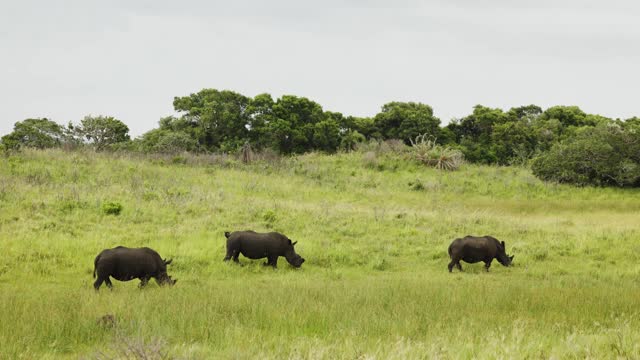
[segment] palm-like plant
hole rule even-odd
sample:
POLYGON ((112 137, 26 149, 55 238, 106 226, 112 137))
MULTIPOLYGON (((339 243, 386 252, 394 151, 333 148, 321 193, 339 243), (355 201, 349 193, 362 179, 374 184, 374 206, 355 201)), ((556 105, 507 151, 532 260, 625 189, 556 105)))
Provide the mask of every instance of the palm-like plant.
POLYGON ((464 160, 462 152, 447 146, 443 146, 436 143, 434 139, 428 138, 426 134, 417 136, 414 141, 410 139, 412 147, 411 156, 418 161, 424 164, 440 170, 445 170, 452 171, 458 169, 463 164, 464 160))

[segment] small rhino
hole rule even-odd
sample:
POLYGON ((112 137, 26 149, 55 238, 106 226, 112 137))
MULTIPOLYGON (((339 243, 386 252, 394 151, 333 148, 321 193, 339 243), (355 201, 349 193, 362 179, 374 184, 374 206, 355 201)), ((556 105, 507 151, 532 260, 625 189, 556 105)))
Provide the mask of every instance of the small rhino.
POLYGON ((470 264, 482 261, 485 263, 485 268, 487 272, 494 258, 498 260, 498 262, 504 266, 510 266, 514 257, 506 255, 505 245, 504 241, 500 242, 496 238, 489 236, 477 237, 468 235, 463 238, 455 239, 449 246, 448 251, 451 261, 447 266, 450 273, 455 265, 461 271, 460 259, 470 264))
POLYGON ((112 249, 105 249, 94 259, 94 266, 93 277, 97 279, 94 284, 94 288, 98 290, 103 282, 106 283, 107 287, 112 288, 111 277, 120 281, 128 281, 136 278, 141 280, 139 285, 142 289, 152 277, 160 285, 174 285, 177 281, 168 276, 166 269, 167 265, 171 264, 172 260, 163 260, 157 252, 147 247, 139 248, 130 248, 119 246, 112 249))
POLYGON ((294 247, 297 242, 294 242, 286 236, 278 232, 260 233, 248 230, 244 231, 224 232, 226 239, 227 237, 226 248, 227 252, 224 261, 229 261, 232 257, 234 262, 239 263, 238 256, 241 254, 248 258, 253 259, 268 258, 265 264, 277 268, 278 257, 282 256, 294 267, 299 268, 306 260, 295 252, 294 247))

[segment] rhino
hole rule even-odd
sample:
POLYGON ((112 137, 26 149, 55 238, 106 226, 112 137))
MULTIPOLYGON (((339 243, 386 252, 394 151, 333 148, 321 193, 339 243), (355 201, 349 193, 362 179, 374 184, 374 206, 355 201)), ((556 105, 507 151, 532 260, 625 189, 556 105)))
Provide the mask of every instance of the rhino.
POLYGON ((142 288, 147 285, 150 278, 154 278, 158 285, 173 285, 178 281, 171 278, 167 273, 167 265, 171 264, 172 260, 162 259, 157 252, 147 247, 137 248, 128 248, 123 246, 119 246, 112 249, 106 249, 99 253, 94 261, 94 266, 93 277, 98 279, 94 283, 94 287, 97 291, 104 282, 111 290, 112 286, 110 276, 120 281, 128 281, 136 278, 141 280, 139 287, 142 288))
POLYGON ((234 262, 239 263, 238 256, 241 254, 248 258, 253 259, 267 258, 267 262, 263 265, 269 265, 276 269, 278 259, 281 255, 294 267, 299 268, 306 260, 296 253, 294 247, 297 241, 294 242, 286 236, 278 232, 260 233, 251 230, 243 231, 225 232, 224 234, 227 239, 226 244, 226 255, 223 261, 229 261, 232 257, 234 262))
POLYGON ((478 237, 469 235, 462 238, 457 238, 449 246, 448 251, 451 261, 447 266, 450 273, 455 265, 461 271, 460 259, 468 263, 484 262, 486 270, 488 272, 494 258, 504 266, 510 266, 513 260, 514 256, 507 256, 504 241, 498 241, 495 237, 487 236, 478 237))

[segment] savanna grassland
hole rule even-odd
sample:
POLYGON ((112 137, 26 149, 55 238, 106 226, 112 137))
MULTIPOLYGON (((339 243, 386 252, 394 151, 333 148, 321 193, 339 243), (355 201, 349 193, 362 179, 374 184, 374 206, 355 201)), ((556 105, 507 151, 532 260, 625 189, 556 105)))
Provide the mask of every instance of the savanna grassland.
POLYGON ((542 358, 640 358, 640 190, 576 187, 542 183, 525 168, 466 165, 456 172, 438 172, 384 153, 314 154, 243 165, 234 159, 218 156, 163 158, 50 150, 25 152, 0 158, 0 359, 119 358, 136 351, 149 358, 164 353, 170 358, 343 359, 492 358, 509 359, 542 358), (113 292, 104 287, 96 294, 92 286, 93 259, 102 249, 118 246, 149 246, 173 261, 168 273, 179 280, 175 287, 158 287, 154 282, 140 291, 138 281, 114 282, 113 292), (276 271, 241 256, 242 266, 221 262, 225 252, 224 230, 280 231, 299 242, 295 249, 308 260, 298 271, 281 258, 276 271), (469 235, 492 235, 506 242, 507 253, 515 255, 513 267, 505 268, 495 262, 488 274, 481 264, 463 264, 464 272, 447 273, 447 247, 454 238, 469 235), (120 215, 107 213, 108 202, 122 205, 120 215), (106 314, 114 315, 111 323, 97 321, 106 314))

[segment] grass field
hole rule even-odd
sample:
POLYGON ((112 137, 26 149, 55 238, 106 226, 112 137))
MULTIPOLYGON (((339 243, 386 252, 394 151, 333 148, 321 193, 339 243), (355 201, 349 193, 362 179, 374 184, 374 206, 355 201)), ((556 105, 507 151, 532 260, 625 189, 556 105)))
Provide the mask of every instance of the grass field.
POLYGON ((393 154, 355 153, 330 156, 316 154, 244 165, 225 157, 152 158, 62 151, 27 151, 0 160, 0 359, 121 358, 134 351, 149 357, 235 359, 420 359, 424 358, 571 359, 640 358, 640 190, 583 188, 541 183, 525 168, 466 166, 456 172, 439 172, 397 159, 393 154), (160 288, 154 283, 139 291, 136 281, 114 283, 114 290, 93 291, 93 260, 100 250, 116 246, 149 246, 173 261, 168 273, 179 281, 173 288, 160 288), (226 230, 280 231, 299 242, 295 249, 307 260, 301 269, 293 269, 281 257, 277 271, 241 257, 242 266, 223 262, 226 230), (515 255, 513 267, 505 268, 495 262, 488 274, 481 264, 463 264, 464 272, 447 273, 447 247, 454 238, 469 235, 492 235, 506 242, 507 253, 515 255), (107 215, 103 207, 111 201, 123 205, 120 215, 107 215), (116 321, 105 325, 97 320, 110 313, 116 321))

